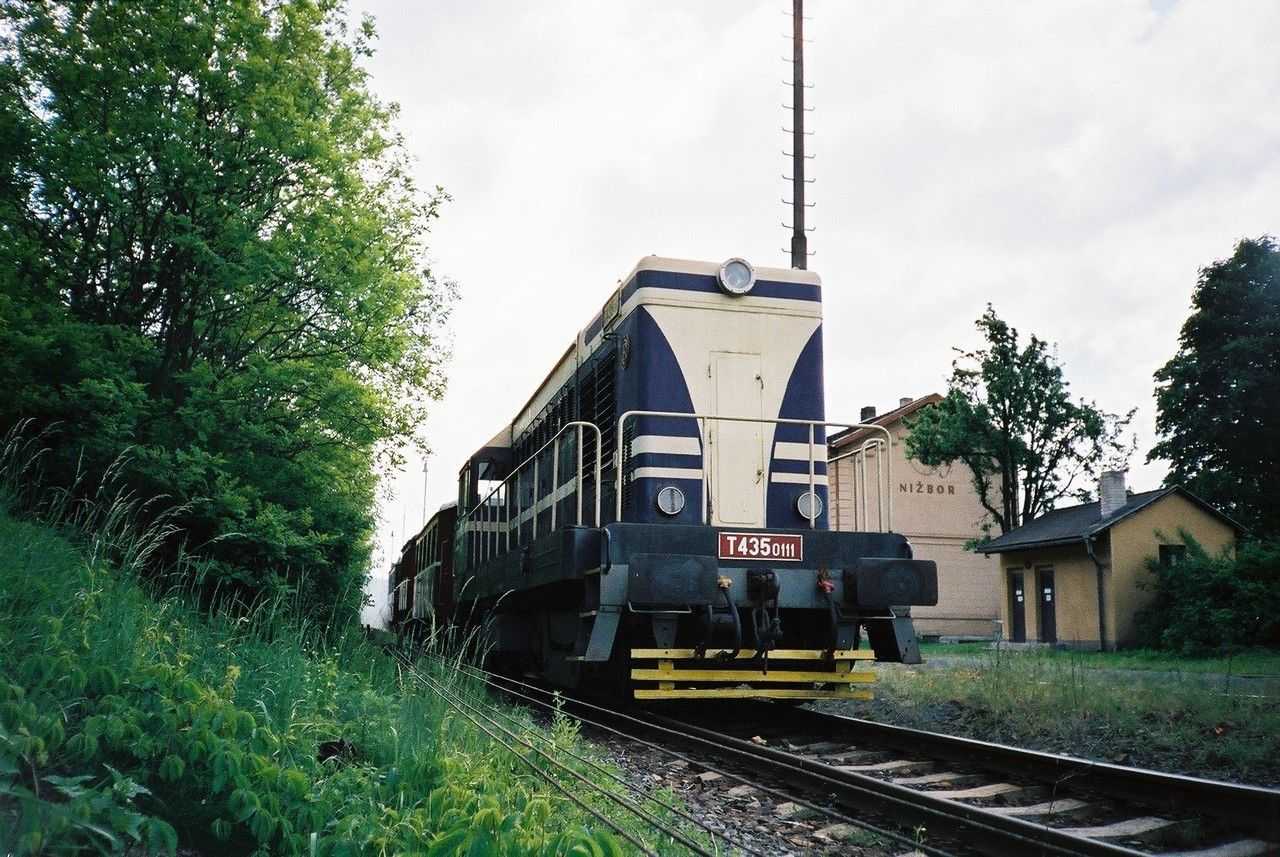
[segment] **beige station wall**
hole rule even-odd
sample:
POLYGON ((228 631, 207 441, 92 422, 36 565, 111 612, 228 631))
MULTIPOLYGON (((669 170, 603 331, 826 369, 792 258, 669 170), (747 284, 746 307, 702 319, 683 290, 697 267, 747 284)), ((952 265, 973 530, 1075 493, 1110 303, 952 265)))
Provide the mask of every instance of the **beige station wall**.
MULTIPOLYGON (((1096 567, 1081 544, 1071 545, 1000 555, 1001 616, 1005 640, 1013 640, 1013 609, 1012 572, 1024 572, 1026 641, 1043 641, 1040 606, 1044 580, 1039 577, 1039 569, 1051 568, 1053 572, 1053 604, 1057 643, 1066 646, 1096 649, 1098 638, 1098 625, 1096 567)), ((1094 551, 1105 564, 1107 547, 1104 538, 1095 542, 1094 551)))
POLYGON ((832 506, 831 528, 848 531, 884 529, 886 519, 912 542, 915 558, 934 560, 938 566, 939 602, 936 607, 912 607, 912 614, 919 635, 992 637, 999 614, 1000 585, 997 560, 964 549, 965 542, 980 535, 985 514, 972 487, 968 471, 961 465, 936 470, 906 458, 904 442, 908 430, 899 422, 887 427, 893 435, 888 482, 877 480, 879 453, 873 449, 852 457, 839 458, 851 449, 835 449, 830 469, 832 506))
POLYGON ((1116 524, 1112 529, 1111 573, 1113 577, 1108 615, 1108 620, 1120 645, 1136 640, 1136 616, 1151 601, 1151 590, 1139 588, 1138 582, 1151 582, 1152 576, 1146 567, 1146 559, 1158 556, 1160 544, 1183 544, 1179 529, 1189 532, 1211 556, 1234 542, 1234 530, 1220 519, 1205 512, 1200 506, 1175 493, 1165 497, 1116 524))

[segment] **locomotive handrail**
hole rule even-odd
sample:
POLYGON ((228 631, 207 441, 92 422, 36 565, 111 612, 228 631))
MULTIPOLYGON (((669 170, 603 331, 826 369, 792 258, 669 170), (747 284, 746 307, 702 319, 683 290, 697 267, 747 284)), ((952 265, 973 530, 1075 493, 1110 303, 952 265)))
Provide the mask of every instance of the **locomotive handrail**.
POLYGON ((470 529, 475 525, 496 524, 505 529, 501 533, 496 529, 489 530, 483 545, 478 538, 469 551, 473 566, 497 552, 498 536, 502 538, 502 551, 511 550, 511 526, 521 527, 526 513, 531 513, 535 537, 542 503, 548 500, 551 513, 551 527, 554 531, 561 487, 559 480, 561 439, 570 429, 576 429, 577 438, 576 449, 577 464, 575 477, 571 480, 576 498, 576 524, 583 524, 583 437, 586 430, 594 432, 595 447, 594 524, 597 528, 601 524, 602 434, 595 424, 583 421, 568 422, 550 439, 518 465, 511 473, 459 518, 459 529, 467 527, 466 533, 486 531, 470 529), (532 505, 527 509, 522 508, 518 480, 528 466, 535 467, 548 447, 552 447, 551 488, 545 497, 537 497, 537 472, 533 475, 535 490, 532 505), (489 512, 500 507, 506 517, 505 521, 488 519, 489 512), (507 491, 510 482, 513 488, 516 506, 512 517, 507 491))
MULTIPOLYGON (((816 427, 846 429, 868 429, 884 433, 888 448, 892 448, 892 434, 884 427, 876 424, 831 422, 832 421, 781 418, 744 417, 692 412, 633 410, 621 414, 618 423, 618 442, 615 452, 615 485, 616 505, 615 520, 622 519, 624 464, 622 457, 625 422, 635 417, 685 418, 697 421, 700 442, 704 451, 702 453, 702 524, 708 524, 709 496, 711 489, 707 460, 705 428, 706 422, 717 421, 781 425, 799 425, 808 427, 808 490, 815 493, 816 479, 814 450, 816 445, 815 434, 816 427)), ((885 519, 885 531, 892 531, 892 493, 886 490, 885 519)), ((885 485, 892 487, 890 455, 884 455, 882 467, 885 485)), ((810 529, 816 528, 818 514, 809 519, 810 529)), ((827 464, 848 456, 842 456, 828 460, 824 454, 823 461, 827 464)))
MULTIPOLYGON (((867 452, 871 449, 884 450, 883 457, 887 463, 891 440, 888 446, 882 438, 869 438, 854 450, 828 459, 828 466, 850 458, 854 458, 855 479, 859 478, 858 460, 861 460, 860 478, 861 482, 861 491, 855 496, 862 501, 863 510, 862 519, 865 527, 867 516, 867 501, 869 494, 866 485, 866 468, 867 452)), ((891 509, 892 495, 892 483, 887 466, 882 468, 877 464, 877 524, 886 529, 886 507, 891 509), (879 477, 882 469, 884 473, 883 485, 879 477)), ((867 426, 878 428, 888 434, 888 430, 878 426, 867 426)), ((855 526, 857 526, 857 510, 855 506, 855 526)))

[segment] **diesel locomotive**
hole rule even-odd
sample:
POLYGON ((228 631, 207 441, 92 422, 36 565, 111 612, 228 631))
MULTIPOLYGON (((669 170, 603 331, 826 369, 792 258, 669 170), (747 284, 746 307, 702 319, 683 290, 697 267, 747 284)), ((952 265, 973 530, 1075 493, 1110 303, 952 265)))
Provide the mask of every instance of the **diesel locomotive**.
POLYGON ((755 266, 736 258, 720 264, 650 256, 624 278, 512 421, 465 462, 459 474, 457 502, 444 508, 406 546, 390 578, 394 626, 402 631, 428 622, 457 628, 479 640, 491 669, 514 675, 533 674, 565 687, 584 687, 646 699, 718 697, 869 698, 870 661, 919 662, 915 633, 902 607, 937 603, 936 564, 914 558, 907 539, 893 532, 839 532, 828 529, 827 431, 854 425, 826 421, 823 389, 821 283, 816 273, 755 266))

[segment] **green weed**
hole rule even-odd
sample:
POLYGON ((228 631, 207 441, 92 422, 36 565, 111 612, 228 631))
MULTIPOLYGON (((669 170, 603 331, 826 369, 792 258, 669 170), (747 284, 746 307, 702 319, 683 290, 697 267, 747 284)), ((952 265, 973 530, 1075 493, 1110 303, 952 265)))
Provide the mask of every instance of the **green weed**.
MULTIPOLYGON (((152 554, 175 534, 172 517, 145 509, 127 490, 89 489, 78 477, 69 489, 40 490, 43 437, 23 438, 20 426, 0 443, 0 850, 6 853, 174 853, 179 842, 196 844, 203 854, 389 855, 393 854, 608 855, 622 853, 621 836, 664 853, 669 842, 644 820, 613 821, 618 809, 601 793, 565 776, 566 770, 594 782, 621 778, 589 753, 575 721, 558 712, 547 729, 518 709, 498 714, 540 758, 503 746, 457 707, 462 699, 492 711, 483 680, 469 666, 478 654, 476 642, 436 628, 429 643, 437 654, 409 664, 403 651, 387 653, 395 639, 369 640, 355 627, 344 633, 308 624, 288 593, 250 605, 213 601, 231 609, 197 610, 185 584, 160 593, 152 554)), ((179 554, 173 580, 200 580, 200 562, 179 554)), ((658 816, 668 811, 650 795, 643 805, 658 816)))
POLYGON ((940 663, 935 649, 935 662, 919 668, 881 667, 876 713, 910 725, 1109 761, 1117 761, 1207 776, 1270 784, 1280 782, 1280 706, 1280 683, 1273 677, 1256 677, 1224 694, 1224 676, 1186 668, 1183 661, 1148 658, 1131 653, 1116 655, 1044 650, 1019 651, 966 651, 940 663), (1145 662, 1145 671, 1131 666, 1145 662))
MULTIPOLYGON (((1130 649, 1110 652, 1078 651, 1045 648, 1033 651, 1034 657, 1042 660, 1069 664, 1073 661, 1083 668, 1116 669, 1189 673, 1233 673, 1273 677, 1280 682, 1280 650, 1268 649, 1250 649, 1230 655, 1196 657, 1147 649, 1130 649)), ((925 644, 920 647, 925 661, 941 658, 972 658, 985 659, 994 657, 993 644, 985 642, 925 644)), ((1002 657, 1024 658, 1028 653, 1014 652, 1006 647, 1001 653, 1002 657)))
MULTIPOLYGON (((335 639, 288 621, 265 605, 249 615, 203 615, 176 597, 154 600, 142 585, 101 562, 92 562, 52 530, 0 514, 0 676, 0 825, 0 840, 19 853, 115 853, 130 849, 173 853, 178 841, 198 843, 205 854, 612 854, 621 850, 615 837, 532 775, 528 768, 451 710, 443 699, 356 632, 335 639), (316 756, 320 744, 345 738, 352 750, 321 762, 316 756)), ((484 695, 479 681, 436 661, 422 662, 434 681, 473 696, 484 695)), ((548 737, 554 745, 579 741, 567 718, 548 737)))

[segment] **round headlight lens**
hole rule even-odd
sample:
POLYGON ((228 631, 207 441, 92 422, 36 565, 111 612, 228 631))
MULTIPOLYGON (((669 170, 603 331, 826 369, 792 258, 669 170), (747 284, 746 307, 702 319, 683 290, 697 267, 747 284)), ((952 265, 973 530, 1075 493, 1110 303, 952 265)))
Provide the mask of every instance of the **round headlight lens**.
POLYGON ((657 497, 657 505, 659 510, 666 515, 676 515, 683 509, 685 502, 684 494, 677 488, 673 486, 666 486, 659 490, 657 497))
POLYGON ((813 492, 805 491, 797 500, 797 510, 801 516, 810 521, 816 520, 821 514, 823 510, 823 504, 821 499, 813 492))
POLYGON ((753 267, 747 262, 740 258, 731 258, 723 263, 719 269, 717 278, 722 290, 734 295, 744 295, 751 291, 755 283, 755 275, 753 267))

